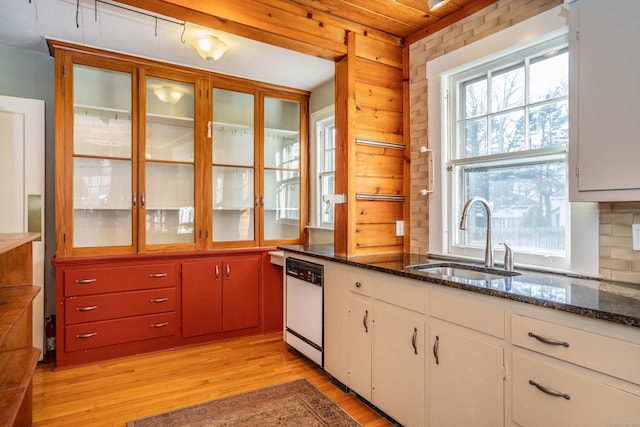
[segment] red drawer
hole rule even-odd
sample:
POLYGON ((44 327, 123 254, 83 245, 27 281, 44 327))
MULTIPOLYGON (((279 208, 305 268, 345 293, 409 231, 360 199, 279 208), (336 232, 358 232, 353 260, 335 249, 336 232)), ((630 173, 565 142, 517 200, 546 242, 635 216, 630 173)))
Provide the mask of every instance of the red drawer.
POLYGON ((88 269, 71 269, 64 271, 64 290, 65 296, 75 296, 138 290, 177 286, 176 264, 168 263, 164 264, 155 264, 115 267, 88 269))
POLYGON ((65 351, 69 352, 130 342, 175 335, 177 330, 176 312, 149 315, 72 325, 65 327, 65 351))
POLYGON ((163 288, 159 289, 116 293, 65 298, 65 325, 136 316, 157 313, 176 311, 176 288, 163 288))

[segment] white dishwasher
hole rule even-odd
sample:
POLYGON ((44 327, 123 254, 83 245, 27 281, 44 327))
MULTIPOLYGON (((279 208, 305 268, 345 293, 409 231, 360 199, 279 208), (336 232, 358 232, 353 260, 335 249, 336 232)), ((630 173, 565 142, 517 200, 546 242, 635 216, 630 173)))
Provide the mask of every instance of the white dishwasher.
POLYGON ((322 367, 323 363, 323 266, 303 260, 287 257, 285 269, 286 273, 286 328, 285 341, 292 347, 322 367))

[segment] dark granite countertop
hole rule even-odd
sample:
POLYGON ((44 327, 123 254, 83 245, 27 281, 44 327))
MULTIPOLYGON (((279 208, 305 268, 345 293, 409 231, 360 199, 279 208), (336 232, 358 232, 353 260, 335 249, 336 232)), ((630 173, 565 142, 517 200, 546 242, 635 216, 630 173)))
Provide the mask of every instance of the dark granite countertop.
MULTIPOLYGON (((413 254, 396 254, 348 257, 335 255, 332 245, 294 245, 278 247, 281 250, 368 269, 427 282, 545 307, 640 328, 640 286, 561 274, 540 272, 516 268, 515 271, 522 274, 517 276, 491 281, 478 281, 454 278, 449 278, 405 268, 410 265, 447 262, 442 258, 413 254)), ((477 264, 478 268, 482 270, 483 265, 477 264)))

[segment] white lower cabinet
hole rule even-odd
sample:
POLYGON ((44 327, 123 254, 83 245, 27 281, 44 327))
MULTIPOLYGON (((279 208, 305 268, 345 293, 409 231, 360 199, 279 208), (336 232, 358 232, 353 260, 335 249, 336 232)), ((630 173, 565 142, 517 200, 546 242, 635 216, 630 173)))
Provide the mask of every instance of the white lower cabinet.
POLYGON ((435 320, 430 323, 430 341, 431 349, 428 384, 429 398, 429 426, 450 427, 474 426, 499 427, 504 425, 504 415, 503 346, 487 341, 481 336, 472 334, 468 329, 435 320))
POLYGON ((494 427, 511 426, 534 427, 632 426, 640 424, 640 329, 555 310, 455 289, 338 263, 326 262, 325 267, 325 371, 406 427, 494 427))
POLYGON ((404 426, 424 426, 425 380, 425 353, 424 348, 425 326, 424 316, 380 301, 374 301, 374 323, 372 379, 372 403, 404 426))
POLYGON ((604 377, 586 369, 524 350, 515 350, 513 356, 513 420, 517 425, 525 427, 558 427, 577 426, 584 427, 623 426, 640 425, 640 397, 613 385, 604 377))
POLYGON ((349 387, 355 392, 367 400, 372 401, 371 385, 372 349, 372 343, 373 331, 372 324, 373 318, 372 307, 370 299, 365 297, 352 295, 350 298, 349 335, 349 387))

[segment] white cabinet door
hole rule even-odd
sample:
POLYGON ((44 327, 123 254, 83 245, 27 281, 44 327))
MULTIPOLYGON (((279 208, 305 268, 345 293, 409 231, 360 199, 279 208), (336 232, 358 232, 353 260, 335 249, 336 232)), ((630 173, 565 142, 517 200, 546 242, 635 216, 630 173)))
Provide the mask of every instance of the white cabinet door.
POLYGON ((429 388, 429 400, 428 417, 430 426, 445 427, 475 426, 482 427, 499 427, 504 425, 504 414, 503 349, 501 345, 491 343, 492 338, 482 339, 480 335, 467 329, 433 319, 430 325, 429 388))
POLYGON ((33 285, 42 288, 33 303, 33 346, 43 351, 44 345, 44 176, 44 151, 45 147, 44 128, 44 101, 4 96, 0 96, 0 126, 2 130, 0 138, 0 180, 3 184, 0 189, 0 233, 9 233, 35 231, 41 232, 41 238, 33 242, 33 285))
POLYGON ((349 322, 349 292, 348 287, 349 279, 348 268, 337 263, 325 262, 324 277, 324 343, 323 347, 324 353, 324 369, 333 377, 345 385, 349 385, 349 330, 347 326, 349 322))
POLYGON ((640 196, 640 168, 637 163, 640 156, 640 139, 637 128, 637 121, 640 116, 640 79, 640 55, 636 54, 638 47, 637 17, 640 13, 640 3, 636 0, 581 0, 570 5, 570 147, 569 151, 570 173, 570 198, 574 201, 605 201, 638 200, 640 196))
POLYGON ((372 353, 373 319, 372 306, 369 298, 353 294, 350 298, 349 341, 349 385, 351 389, 364 398, 371 402, 371 375, 372 353))
POLYGON ((424 426, 425 418, 424 408, 425 400, 425 322, 423 316, 402 308, 376 301, 374 309, 375 315, 373 347, 372 386, 372 401, 374 405, 389 415, 404 426, 424 426))

